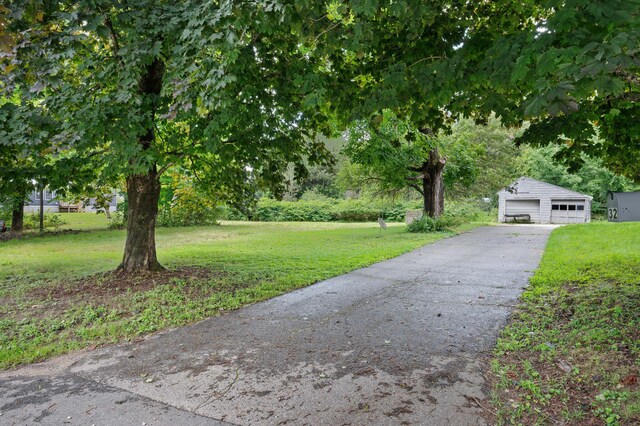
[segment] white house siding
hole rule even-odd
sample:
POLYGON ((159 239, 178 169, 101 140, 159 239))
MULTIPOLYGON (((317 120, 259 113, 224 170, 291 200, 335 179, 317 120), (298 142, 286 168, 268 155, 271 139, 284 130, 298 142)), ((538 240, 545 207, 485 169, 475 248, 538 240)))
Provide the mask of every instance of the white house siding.
POLYGON ((578 215, 577 207, 573 215, 562 215, 557 214, 553 215, 553 219, 560 221, 559 223, 580 223, 589 222, 591 218, 591 200, 590 196, 526 177, 522 177, 516 181, 509 187, 510 191, 504 190, 499 192, 499 222, 506 222, 505 214, 530 214, 532 223, 552 223, 552 209, 552 205, 564 201, 566 205, 583 205, 584 215, 578 215), (518 213, 509 212, 508 204, 514 206, 513 201, 529 201, 528 208, 532 211, 524 211, 523 207, 527 207, 527 203, 518 204, 518 213), (529 202, 537 199, 539 203, 537 206, 529 202))

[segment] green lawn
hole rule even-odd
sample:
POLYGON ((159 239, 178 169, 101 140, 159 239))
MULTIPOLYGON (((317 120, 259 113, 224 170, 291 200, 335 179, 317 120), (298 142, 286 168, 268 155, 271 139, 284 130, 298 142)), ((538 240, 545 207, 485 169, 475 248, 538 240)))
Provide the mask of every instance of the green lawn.
POLYGON ((638 380, 640 373, 640 223, 593 223, 584 225, 566 226, 553 231, 539 269, 535 272, 511 323, 502 333, 497 345, 493 363, 494 385, 493 398, 497 412, 497 424, 640 424, 640 394, 638 380))
POLYGON ((161 263, 174 272, 132 279, 119 279, 103 272, 115 269, 121 259, 125 235, 124 231, 96 231, 13 240, 0 244, 0 369, 35 361, 78 348, 126 339, 141 334, 188 323, 295 289, 405 252, 451 234, 408 234, 401 224, 392 224, 381 236, 377 224, 315 223, 262 223, 228 222, 214 227, 162 228, 157 230, 158 257, 161 263))
POLYGON ((110 220, 103 214, 91 213, 57 213, 66 224, 61 227, 61 229, 86 230, 92 230, 107 229, 110 220))
MULTIPOLYGON (((88 213, 81 212, 83 213, 46 213, 47 216, 56 215, 64 222, 56 231, 65 230, 79 230, 81 231, 107 229, 109 224, 109 220, 104 214, 88 213)), ((25 222, 32 220, 36 228, 38 227, 39 219, 39 212, 27 213, 25 216, 25 222)), ((31 229, 26 231, 27 234, 33 234, 38 233, 38 229, 31 229)), ((6 218, 6 224, 9 228, 11 225, 11 218, 10 216, 6 218)), ((56 230, 49 226, 46 230, 49 232, 56 230)))

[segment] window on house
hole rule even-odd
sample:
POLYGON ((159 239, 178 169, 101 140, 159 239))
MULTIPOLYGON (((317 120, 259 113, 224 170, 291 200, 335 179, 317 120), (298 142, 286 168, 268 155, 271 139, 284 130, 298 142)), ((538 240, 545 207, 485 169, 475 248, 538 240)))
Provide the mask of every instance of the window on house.
POLYGON ((576 206, 578 211, 584 211, 584 207, 586 206, 583 205, 579 205, 577 206, 576 206))
POLYGON ((564 205, 560 205, 560 210, 562 211, 566 211, 568 206, 563 204, 564 205))
POLYGON ((568 210, 573 211, 577 210, 576 209, 576 206, 574 205, 568 205, 568 210))
POLYGON ((558 204, 552 204, 552 210, 559 210, 560 208, 558 204))

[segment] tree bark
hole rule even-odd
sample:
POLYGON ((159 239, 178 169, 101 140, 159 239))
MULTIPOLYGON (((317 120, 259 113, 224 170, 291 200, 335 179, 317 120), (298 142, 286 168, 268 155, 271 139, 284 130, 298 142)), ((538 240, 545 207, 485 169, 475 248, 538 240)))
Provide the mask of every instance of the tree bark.
POLYGON ((22 204, 20 207, 16 207, 12 212, 12 217, 11 232, 16 233, 20 233, 23 231, 24 223, 24 208, 22 204))
MULTIPOLYGON (((123 260, 117 270, 129 273, 133 273, 145 271, 158 271, 164 269, 157 259, 155 241, 155 228, 161 187, 159 177, 155 162, 149 169, 146 174, 130 175, 126 178, 128 200, 127 233, 123 260)), ((157 102, 161 93, 165 68, 164 63, 157 58, 147 66, 139 82, 139 91, 149 102, 152 121, 138 141, 143 151, 150 150, 155 140, 155 115, 157 102)))
POLYGON ((447 158, 441 157, 437 148, 430 151, 428 160, 423 163, 422 177, 423 191, 423 205, 424 213, 434 218, 441 216, 444 212, 444 186, 443 173, 447 158))
POLYGON ((155 241, 155 229, 161 185, 155 166, 149 173, 142 175, 130 175, 126 179, 128 201, 127 234, 123 261, 117 269, 128 273, 143 271, 158 271, 164 269, 157 260, 155 241))

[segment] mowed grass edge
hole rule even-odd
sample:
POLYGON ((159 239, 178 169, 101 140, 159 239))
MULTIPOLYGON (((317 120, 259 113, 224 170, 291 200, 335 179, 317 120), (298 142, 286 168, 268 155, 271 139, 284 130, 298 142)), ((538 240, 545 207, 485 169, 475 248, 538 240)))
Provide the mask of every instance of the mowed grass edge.
POLYGON ((551 234, 544 256, 508 326, 503 330, 497 344, 492 365, 493 383, 492 395, 497 424, 581 424, 640 425, 640 392, 638 382, 640 371, 640 237, 640 223, 592 223, 558 228, 551 234))
MULTIPOLYGON (((381 232, 374 224, 315 223, 266 223, 231 222, 215 227, 162 228, 157 230, 158 257, 171 273, 119 280, 108 272, 116 267, 121 256, 125 235, 123 231, 97 231, 8 241, 0 245, 0 368, 5 369, 41 360, 77 349, 131 339, 143 334, 190 323, 272 297, 398 255, 455 233, 409 234, 398 223, 381 232)), ((466 224, 455 232, 462 232, 480 224, 466 224)))

